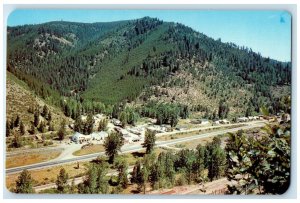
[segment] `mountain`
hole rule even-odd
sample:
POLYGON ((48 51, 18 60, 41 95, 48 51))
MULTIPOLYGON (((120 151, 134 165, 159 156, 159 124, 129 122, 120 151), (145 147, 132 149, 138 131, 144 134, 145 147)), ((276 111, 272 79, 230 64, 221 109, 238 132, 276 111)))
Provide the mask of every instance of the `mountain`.
POLYGON ((59 21, 41 24, 7 27, 7 70, 28 85, 30 89, 46 101, 62 108, 66 116, 74 118, 83 113, 90 112, 104 112, 113 115, 116 110, 131 106, 142 115, 147 115, 145 108, 152 107, 157 103, 165 103, 184 106, 195 112, 199 112, 202 117, 220 118, 254 114, 259 112, 260 107, 267 106, 272 114, 280 110, 282 96, 290 95, 291 81, 291 63, 281 62, 264 57, 248 48, 238 46, 232 43, 224 43, 219 40, 215 40, 184 25, 171 22, 164 22, 155 18, 145 17, 135 20, 101 23, 79 23, 59 21))
POLYGON ((29 134, 30 129, 31 127, 35 112, 38 111, 42 112, 44 107, 47 106, 48 111, 51 112, 51 120, 45 116, 40 116, 40 121, 45 123, 45 127, 52 126, 53 129, 58 129, 63 119, 64 120, 68 121, 68 119, 62 112, 59 108, 47 103, 42 99, 33 93, 26 83, 20 80, 13 75, 9 72, 7 72, 6 89, 6 96, 7 100, 6 105, 7 125, 9 125, 10 131, 16 130, 16 133, 20 126, 20 124, 15 124, 18 117, 19 121, 18 123, 22 122, 24 126, 25 130, 25 135, 29 134), (14 125, 16 126, 10 126, 14 125))

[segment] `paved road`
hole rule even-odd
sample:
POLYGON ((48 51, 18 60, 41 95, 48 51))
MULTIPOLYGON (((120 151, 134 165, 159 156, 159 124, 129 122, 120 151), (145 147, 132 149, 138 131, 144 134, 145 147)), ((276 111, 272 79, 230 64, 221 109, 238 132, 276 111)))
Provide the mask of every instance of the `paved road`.
MULTIPOLYGON (((100 155, 104 155, 106 153, 102 152, 99 152, 101 153, 90 154, 64 160, 55 160, 29 165, 18 167, 6 169, 6 174, 11 174, 18 173, 25 169, 30 170, 38 169, 60 165, 68 163, 73 163, 79 161, 88 161, 94 159, 100 155)), ((222 130, 218 130, 213 132, 210 132, 188 137, 170 140, 164 141, 157 141, 156 143, 156 147, 158 147, 168 145, 173 145, 178 143, 185 142, 202 138, 220 135, 222 135, 229 132, 235 132, 239 130, 243 130, 250 129, 257 127, 263 127, 265 124, 265 122, 258 122, 256 123, 250 123, 249 125, 235 128, 222 130)), ((143 149, 143 148, 140 143, 136 145, 128 146, 123 146, 121 149, 121 153, 128 153, 138 151, 143 149)))

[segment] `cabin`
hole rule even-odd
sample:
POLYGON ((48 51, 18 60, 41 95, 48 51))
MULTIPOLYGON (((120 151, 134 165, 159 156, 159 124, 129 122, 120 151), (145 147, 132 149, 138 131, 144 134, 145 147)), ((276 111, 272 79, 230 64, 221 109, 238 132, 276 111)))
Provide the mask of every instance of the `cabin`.
POLYGON ((92 140, 101 141, 105 139, 107 136, 108 138, 108 133, 104 131, 100 131, 102 132, 93 132, 91 135, 92 140))
POLYGON ((145 130, 145 128, 141 127, 137 127, 133 128, 128 128, 127 130, 132 133, 137 135, 141 135, 144 134, 145 130))
POLYGON ((199 119, 199 121, 201 125, 205 125, 209 124, 209 120, 207 119, 199 119))
POLYGON ((78 143, 82 144, 81 143, 90 141, 91 139, 91 135, 84 135, 78 132, 75 132, 73 136, 71 138, 72 141, 78 144, 78 143))
POLYGON ((249 116, 248 118, 251 122, 252 120, 253 122, 254 118, 253 116, 249 116))
POLYGON ((224 124, 230 124, 230 122, 226 119, 224 119, 219 121, 221 122, 219 123, 224 124))
POLYGON ((259 120, 259 117, 257 116, 252 117, 255 119, 253 120, 259 120))
POLYGON ((219 122, 221 121, 218 120, 214 121, 214 123, 215 124, 219 125, 221 123, 219 122))
POLYGON ((250 120, 246 117, 241 117, 236 120, 239 122, 246 122, 250 120))
POLYGON ((112 123, 116 126, 122 126, 122 122, 119 120, 114 118, 113 120, 112 118, 112 123))

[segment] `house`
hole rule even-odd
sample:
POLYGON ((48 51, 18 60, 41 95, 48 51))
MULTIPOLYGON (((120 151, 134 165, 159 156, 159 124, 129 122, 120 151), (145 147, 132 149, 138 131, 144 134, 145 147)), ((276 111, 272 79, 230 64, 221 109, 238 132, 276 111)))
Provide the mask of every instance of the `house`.
POLYGON ((208 119, 199 119, 200 124, 203 125, 209 124, 209 123, 208 119))
POLYGON ((122 126, 122 122, 119 120, 114 118, 113 120, 112 118, 112 123, 116 126, 122 126))
POLYGON ((145 129, 146 128, 141 127, 143 128, 137 127, 133 128, 128 128, 127 130, 132 133, 138 135, 142 135, 144 133, 145 129))
POLYGON ((249 119, 246 117, 241 117, 236 120, 239 122, 247 122, 249 119))
POLYGON ((254 120, 254 117, 253 116, 249 116, 248 118, 250 121, 254 120))
POLYGON ((166 131, 167 130, 166 127, 155 125, 151 125, 153 126, 148 126, 147 129, 156 133, 162 133, 166 131))
POLYGON ((130 133, 125 134, 123 135, 124 141, 124 143, 130 144, 129 143, 137 142, 141 141, 141 137, 137 135, 130 133))
POLYGON ((104 138, 108 137, 108 133, 104 131, 100 131, 102 132, 93 132, 91 135, 92 140, 100 141, 106 139, 104 138))
POLYGON ((218 124, 217 125, 221 123, 219 122, 221 121, 218 120, 214 121, 214 124, 218 124))
POLYGON ((253 120, 259 120, 259 117, 257 116, 252 117, 255 119, 253 120))
POLYGON ((226 119, 224 119, 220 121, 220 123, 225 124, 230 124, 230 122, 226 119))
POLYGON ((81 143, 85 142, 90 141, 92 137, 90 136, 92 135, 84 135, 78 132, 75 132, 73 136, 71 138, 72 141, 76 143, 81 143))

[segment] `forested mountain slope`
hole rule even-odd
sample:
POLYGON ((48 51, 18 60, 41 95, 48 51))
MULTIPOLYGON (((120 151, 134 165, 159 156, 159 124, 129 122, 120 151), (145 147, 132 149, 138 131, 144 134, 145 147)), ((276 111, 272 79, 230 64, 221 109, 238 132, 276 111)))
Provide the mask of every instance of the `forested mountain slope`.
POLYGON ((181 24, 161 21, 154 18, 145 17, 141 19, 107 23, 92 23, 52 22, 36 25, 29 25, 13 27, 8 27, 8 61, 7 69, 21 80, 25 81, 32 90, 44 99, 62 107, 66 115, 75 117, 81 113, 89 111, 112 113, 114 106, 127 102, 134 106, 139 107, 149 104, 149 100, 187 105, 191 110, 203 112, 206 117, 211 116, 221 108, 225 109, 223 117, 240 114, 251 114, 258 111, 261 106, 269 106, 271 113, 276 111, 281 96, 290 94, 291 76, 291 64, 277 61, 263 57, 250 49, 212 39, 181 24))
POLYGON ((7 126, 11 131, 17 129, 21 122, 24 127, 24 134, 28 134, 32 125, 34 122, 34 114, 37 112, 42 112, 39 118, 40 121, 45 123, 45 127, 52 126, 49 128, 58 129, 62 121, 64 120, 68 123, 68 120, 58 107, 50 105, 33 93, 27 84, 17 78, 11 73, 7 72, 6 91, 7 98, 6 107, 6 112, 7 126), (48 111, 46 116, 43 114, 45 107, 48 111))

